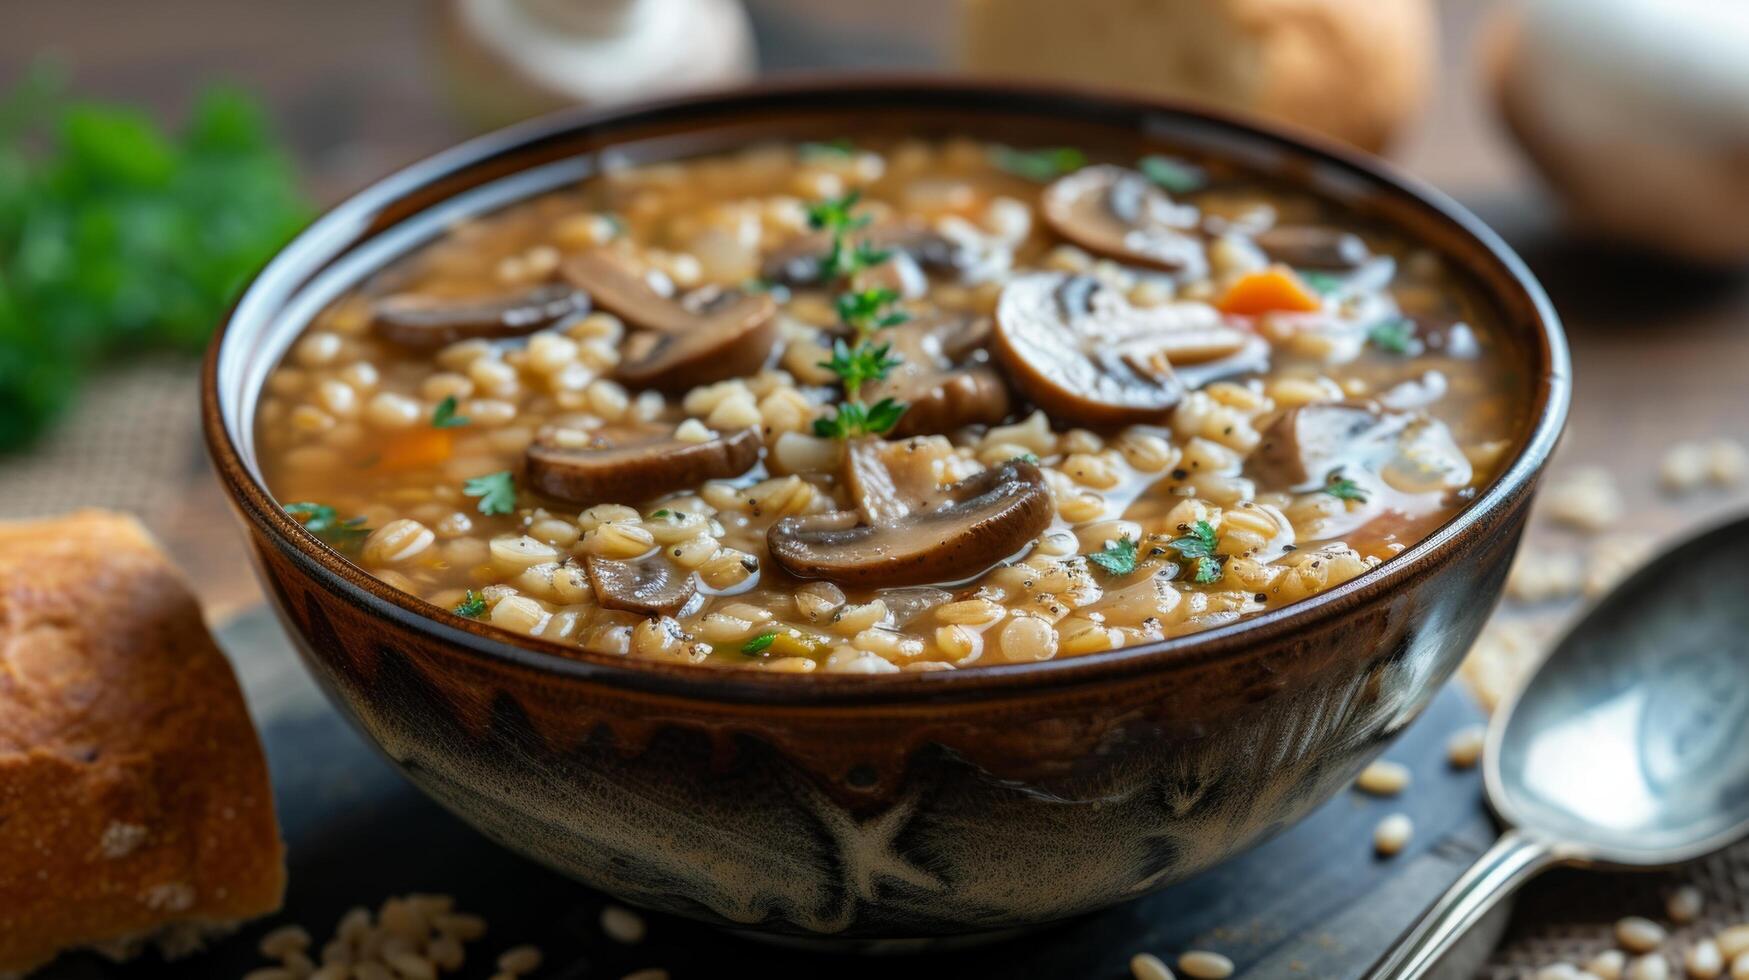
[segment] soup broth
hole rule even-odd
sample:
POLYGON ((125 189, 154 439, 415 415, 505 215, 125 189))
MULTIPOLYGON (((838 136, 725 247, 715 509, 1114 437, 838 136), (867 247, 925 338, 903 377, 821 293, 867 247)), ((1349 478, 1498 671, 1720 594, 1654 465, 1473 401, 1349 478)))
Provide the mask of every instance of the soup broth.
POLYGON ((1091 654, 1205 630, 1336 587, 1412 545, 1464 507, 1507 459, 1524 410, 1509 382, 1511 349, 1437 256, 1309 198, 1166 157, 1088 161, 1074 148, 1015 149, 969 140, 767 145, 701 159, 623 168, 455 227, 321 312, 269 378, 255 424, 268 487, 309 530, 386 583, 458 614, 597 654, 750 669, 863 673, 956 669, 1091 654))

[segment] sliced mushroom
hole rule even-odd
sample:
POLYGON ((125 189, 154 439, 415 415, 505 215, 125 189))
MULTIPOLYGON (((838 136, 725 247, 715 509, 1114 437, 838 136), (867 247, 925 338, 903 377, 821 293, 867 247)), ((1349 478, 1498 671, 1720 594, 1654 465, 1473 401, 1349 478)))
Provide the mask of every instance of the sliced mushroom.
MULTIPOLYGON (((958 275, 976 266, 980 259, 965 245, 918 221, 886 221, 853 233, 849 236, 852 241, 865 241, 874 249, 900 251, 925 270, 958 275)), ((771 282, 793 287, 809 286, 819 282, 821 265, 829 253, 833 237, 824 232, 815 232, 793 238, 768 255, 762 264, 761 276, 771 282)))
POLYGON ((524 453, 527 484, 541 493, 577 504, 642 501, 697 485, 706 480, 737 476, 752 468, 759 460, 760 440, 756 429, 739 429, 699 443, 677 439, 669 428, 657 426, 623 426, 586 430, 552 427, 544 428, 524 453))
POLYGON ((889 397, 908 406, 891 434, 898 436, 947 431, 966 425, 999 423, 1009 414, 1010 398, 1006 384, 989 363, 983 348, 991 332, 990 318, 963 314, 937 314, 924 316, 881 332, 876 340, 891 344, 892 354, 902 362, 891 370, 886 379, 869 384, 864 393, 871 401, 889 397))
POLYGON ((1259 233, 1252 240, 1273 261, 1304 269, 1332 271, 1346 271, 1358 269, 1370 259, 1371 254, 1363 239, 1355 234, 1324 226, 1306 225, 1276 226, 1259 233))
POLYGON ((562 267, 563 274, 573 285, 588 292, 598 307, 620 316, 635 332, 625 343, 615 377, 633 387, 683 390, 713 381, 755 373, 764 365, 777 339, 776 304, 769 295, 709 286, 676 298, 665 297, 644 277, 638 276, 612 251, 599 249, 571 257, 562 267))
POLYGON ((1048 527, 1055 513, 1042 473, 1032 464, 1015 459, 945 488, 920 507, 871 523, 857 510, 784 518, 768 531, 768 548, 778 565, 797 578, 828 580, 846 586, 879 587, 953 583, 973 578, 1020 551, 1048 527))
POLYGON ((1325 486, 1333 475, 1373 474, 1398 491, 1411 494, 1466 486, 1472 478, 1471 466, 1442 422, 1417 413, 1389 410, 1373 400, 1307 404, 1285 412, 1266 428, 1251 461, 1252 473, 1265 485, 1304 493, 1325 486))
POLYGON ((696 594, 696 581, 691 571, 679 568, 659 554, 638 560, 626 561, 589 556, 585 560, 585 568, 598 604, 603 608, 629 611, 645 615, 673 615, 681 611, 696 594))
POLYGON ((1132 305, 1121 293, 1090 277, 1037 272, 1011 279, 999 298, 994 334, 994 352, 1022 391, 1049 414, 1090 424, 1119 424, 1154 421, 1180 401, 1185 391, 1227 375, 1265 369, 1269 346, 1255 335, 1225 323, 1216 310, 1202 303, 1176 303, 1144 308, 1132 305))
POLYGON ((1044 219, 1056 233, 1092 252, 1197 278, 1208 268, 1202 242, 1197 235, 1198 216, 1196 208, 1177 204, 1161 189, 1141 173, 1111 164, 1085 167, 1058 179, 1045 191, 1040 205, 1044 219))
POLYGON ((589 312, 590 296, 566 285, 548 284, 511 296, 480 299, 456 299, 409 293, 390 295, 374 303, 372 328, 379 337, 402 347, 430 349, 473 338, 501 339, 528 335, 548 328, 565 318, 589 312))

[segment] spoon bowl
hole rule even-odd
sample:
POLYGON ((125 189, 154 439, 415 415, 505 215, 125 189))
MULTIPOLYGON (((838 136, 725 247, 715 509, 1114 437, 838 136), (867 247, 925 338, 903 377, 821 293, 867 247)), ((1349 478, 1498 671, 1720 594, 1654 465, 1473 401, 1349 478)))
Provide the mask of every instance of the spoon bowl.
POLYGON ((1587 613, 1539 664, 1518 695, 1495 714, 1484 753, 1487 799, 1508 830, 1368 974, 1378 980, 1408 980, 1425 975, 1468 927, 1525 881, 1551 866, 1658 870, 1712 853, 1749 834, 1749 600, 1749 516, 1698 534, 1644 565, 1587 613))

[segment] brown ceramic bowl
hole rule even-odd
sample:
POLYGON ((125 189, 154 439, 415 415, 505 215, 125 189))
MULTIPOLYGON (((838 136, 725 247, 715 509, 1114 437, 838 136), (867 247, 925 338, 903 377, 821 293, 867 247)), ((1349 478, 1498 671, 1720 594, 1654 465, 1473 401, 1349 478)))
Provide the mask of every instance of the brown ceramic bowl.
POLYGON ((776 85, 617 111, 564 114, 477 140, 394 175, 333 210, 286 248, 248 289, 211 347, 204 384, 206 437, 223 482, 247 529, 263 582, 330 696, 420 788, 502 844, 631 903, 775 935, 871 940, 987 933, 1060 919, 1147 893, 1215 864, 1296 821, 1343 786, 1445 683, 1496 602, 1540 473, 1566 416, 1569 361, 1554 312, 1518 259, 1488 230, 1450 202, 1359 157, 1183 106, 1105 95, 946 81, 896 80, 776 85), (1010 142, 1216 158, 1262 178, 1308 189, 1442 253, 1507 331, 1527 411, 1514 460, 1467 508, 1423 542, 1342 587, 1220 630, 1099 655, 961 671, 846 677, 737 672, 630 661, 504 634, 387 587, 324 546, 281 510, 262 484, 250 424, 263 379, 309 316, 338 292, 453 221, 586 175, 607 153, 637 160, 676 158, 768 137, 819 138, 877 133, 966 134, 1010 142))

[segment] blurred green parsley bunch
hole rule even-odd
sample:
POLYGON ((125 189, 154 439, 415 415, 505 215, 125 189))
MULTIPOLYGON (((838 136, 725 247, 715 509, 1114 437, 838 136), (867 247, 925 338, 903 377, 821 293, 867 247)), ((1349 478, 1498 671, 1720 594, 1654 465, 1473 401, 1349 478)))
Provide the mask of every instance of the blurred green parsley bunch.
POLYGON ((60 72, 41 66, 0 100, 0 451, 24 447, 75 398, 82 376, 101 359, 155 348, 198 352, 244 281, 309 219, 312 211, 297 186, 291 163, 271 135, 259 105, 246 94, 230 88, 210 88, 200 97, 180 135, 172 136, 151 118, 131 108, 68 100, 60 72))

